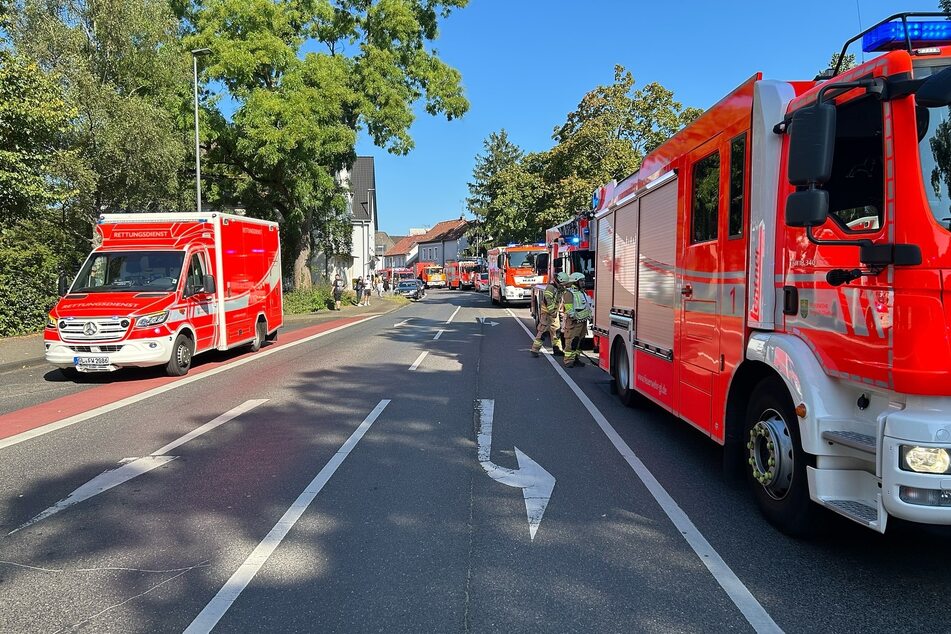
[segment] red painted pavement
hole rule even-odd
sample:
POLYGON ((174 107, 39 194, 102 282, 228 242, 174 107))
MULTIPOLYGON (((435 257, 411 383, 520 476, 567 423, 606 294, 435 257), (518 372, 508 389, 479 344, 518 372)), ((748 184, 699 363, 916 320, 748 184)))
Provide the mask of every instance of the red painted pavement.
MULTIPOLYGON (((106 384, 2 415, 0 415, 0 440, 119 401, 154 388, 181 380, 187 377, 169 377, 165 376, 139 380, 118 381, 114 383, 106 384)), ((345 325, 365 320, 368 317, 350 317, 335 320, 321 324, 296 330, 290 333, 282 334, 279 343, 265 348, 269 350, 278 349, 301 339, 345 325)), ((240 355, 225 361, 203 363, 199 366, 192 369, 187 376, 192 377, 246 358, 248 355, 240 355)))

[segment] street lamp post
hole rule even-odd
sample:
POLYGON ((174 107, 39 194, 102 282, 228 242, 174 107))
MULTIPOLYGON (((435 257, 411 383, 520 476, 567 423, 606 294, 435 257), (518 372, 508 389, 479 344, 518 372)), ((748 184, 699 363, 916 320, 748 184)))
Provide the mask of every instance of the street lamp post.
POLYGON ((199 215, 202 211, 201 194, 200 152, 199 121, 198 79, 197 59, 201 55, 206 55, 212 51, 207 48, 201 48, 190 51, 193 57, 194 83, 194 112, 195 134, 195 149, 196 187, 196 208, 199 215))
MULTIPOLYGON (((364 248, 365 252, 364 261, 368 262, 370 256, 369 233, 369 227, 372 222, 374 210, 373 208, 375 189, 369 187, 367 191, 368 195, 369 218, 366 223, 364 248)), ((367 264, 365 268, 369 268, 367 264)))

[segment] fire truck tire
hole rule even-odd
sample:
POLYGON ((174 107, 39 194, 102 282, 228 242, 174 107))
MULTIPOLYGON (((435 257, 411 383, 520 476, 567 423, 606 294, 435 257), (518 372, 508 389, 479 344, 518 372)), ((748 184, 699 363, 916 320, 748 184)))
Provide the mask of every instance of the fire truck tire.
POLYGON ((779 377, 769 377, 760 382, 754 390, 748 406, 744 434, 747 481, 751 487, 760 510, 770 523, 786 534, 799 537, 812 535, 821 530, 821 508, 810 500, 806 470, 808 458, 802 448, 794 406, 784 383, 779 377))
POLYGON ((614 390, 623 404, 630 407, 638 403, 639 399, 636 391, 629 387, 630 381, 630 368, 623 344, 617 344, 612 351, 613 358, 612 365, 612 375, 614 379, 614 390))
POLYGON ((166 373, 170 376, 184 376, 189 370, 192 364, 192 359, 194 352, 194 343, 190 337, 184 333, 180 333, 176 338, 173 345, 171 357, 166 366, 166 373))
POLYGON ((266 332, 266 323, 263 321, 257 321, 255 328, 255 336, 250 345, 249 348, 251 352, 257 352, 262 346, 267 335, 266 332))

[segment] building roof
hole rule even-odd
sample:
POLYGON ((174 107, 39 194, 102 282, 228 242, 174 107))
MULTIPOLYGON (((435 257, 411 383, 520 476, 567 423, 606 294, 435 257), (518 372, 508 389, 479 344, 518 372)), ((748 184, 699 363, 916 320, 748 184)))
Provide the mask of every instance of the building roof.
POLYGON ((351 170, 350 179, 350 186, 353 197, 353 219, 359 221, 373 220, 375 231, 378 227, 378 210, 376 197, 375 166, 373 157, 364 156, 357 158, 351 170))
POLYGON ((465 232, 468 222, 462 218, 445 221, 441 221, 423 235, 411 235, 402 238, 390 249, 385 252, 384 256, 395 256, 409 253, 414 245, 424 243, 431 243, 456 239, 462 236, 465 232))
POLYGON ((384 256, 394 256, 408 254, 412 248, 418 241, 419 236, 405 236, 396 242, 396 244, 385 252, 384 256))

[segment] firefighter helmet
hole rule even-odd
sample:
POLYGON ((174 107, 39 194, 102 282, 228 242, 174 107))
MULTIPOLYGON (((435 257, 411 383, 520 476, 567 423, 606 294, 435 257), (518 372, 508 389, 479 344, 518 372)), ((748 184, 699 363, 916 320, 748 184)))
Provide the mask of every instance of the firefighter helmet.
POLYGON ((580 272, 574 272, 569 277, 569 281, 572 283, 583 281, 585 279, 585 275, 580 272))
POLYGON ((556 276, 557 282, 561 284, 567 284, 571 281, 570 277, 567 273, 563 272, 558 272, 556 276))

